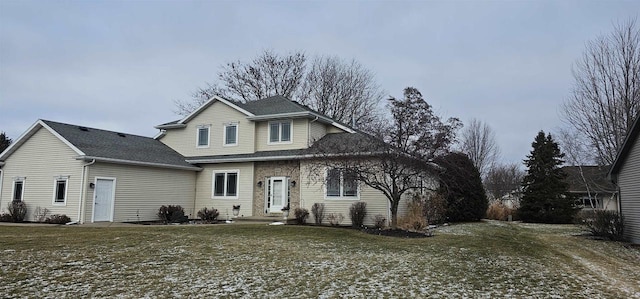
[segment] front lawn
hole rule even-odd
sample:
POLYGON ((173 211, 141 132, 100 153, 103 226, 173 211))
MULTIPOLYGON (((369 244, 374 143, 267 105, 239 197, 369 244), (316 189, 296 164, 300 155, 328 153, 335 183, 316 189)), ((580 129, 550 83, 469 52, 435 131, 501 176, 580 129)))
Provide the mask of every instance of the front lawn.
POLYGON ((353 230, 324 227, 276 226, 241 224, 198 226, 153 226, 101 228, 76 226, 36 227, 0 226, 0 297, 132 297, 181 297, 185 298, 238 297, 298 297, 302 298, 365 297, 493 298, 497 297, 568 298, 640 298, 640 250, 622 243, 597 241, 578 236, 580 232, 575 226, 519 224, 489 221, 480 223, 454 225, 436 230, 434 237, 419 239, 400 239, 366 234, 353 230))

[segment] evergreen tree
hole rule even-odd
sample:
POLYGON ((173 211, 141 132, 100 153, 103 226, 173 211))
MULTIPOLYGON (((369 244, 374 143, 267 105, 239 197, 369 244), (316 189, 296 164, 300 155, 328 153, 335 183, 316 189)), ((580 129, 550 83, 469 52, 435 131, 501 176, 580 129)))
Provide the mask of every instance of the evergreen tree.
POLYGON ((4 132, 0 132, 0 153, 4 151, 5 149, 9 147, 9 146, 12 142, 12 138, 11 140, 4 132))
POLYGON ((486 195, 478 169, 474 166, 473 162, 466 154, 453 152, 437 158, 435 162, 444 169, 439 178, 439 186, 438 193, 442 195, 446 200, 447 206, 446 216, 448 220, 453 222, 470 221, 477 221, 485 217, 485 214, 488 207, 488 203, 486 195))
POLYGON ((570 223, 576 211, 573 198, 567 192, 568 185, 565 181, 566 174, 558 167, 564 163, 563 159, 564 155, 560 150, 558 145, 553 139, 551 134, 545 135, 544 131, 540 131, 532 144, 533 149, 527 157, 528 159, 524 161, 528 171, 522 182, 523 188, 523 196, 518 211, 518 215, 524 222, 558 223, 570 223))

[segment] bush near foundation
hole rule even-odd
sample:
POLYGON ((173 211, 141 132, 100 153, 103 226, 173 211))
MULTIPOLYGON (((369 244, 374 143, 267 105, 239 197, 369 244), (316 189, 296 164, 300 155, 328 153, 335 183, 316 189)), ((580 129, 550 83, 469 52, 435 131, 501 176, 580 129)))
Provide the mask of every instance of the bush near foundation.
POLYGON ((581 211, 577 217, 579 221, 591 234, 591 235, 606 238, 612 240, 619 241, 623 241, 624 225, 624 217, 616 211, 600 210, 593 211, 581 211))
POLYGON ((197 215, 203 222, 210 223, 214 222, 218 217, 219 215, 219 211, 217 210, 218 209, 205 207, 198 211, 197 215))
POLYGON ((53 214, 45 219, 45 222, 51 224, 65 224, 71 222, 71 218, 64 214, 53 214))
POLYGON ((315 224, 320 225, 321 225, 325 217, 325 207, 324 203, 314 203, 311 209, 311 211, 314 217, 315 224))
POLYGON ((339 226, 344 219, 344 215, 341 213, 336 214, 332 213, 330 213, 327 217, 327 219, 329 222, 331 226, 339 226))
POLYGON ((306 224, 306 221, 309 215, 309 211, 307 209, 303 208, 296 208, 294 211, 294 215, 296 223, 300 225, 302 225, 306 224))
POLYGON ((184 209, 179 205, 170 205, 166 206, 164 205, 160 207, 157 215, 165 224, 170 223, 180 223, 185 222, 188 220, 184 213, 184 209))
POLYGON ((363 226, 364 221, 367 214, 366 206, 366 202, 359 201, 361 202, 356 202, 352 204, 349 210, 352 223, 352 226, 358 228, 363 226))
POLYGON ((26 204, 22 201, 11 201, 8 205, 8 213, 10 217, 12 222, 23 222, 26 217, 27 212, 27 208, 26 204))

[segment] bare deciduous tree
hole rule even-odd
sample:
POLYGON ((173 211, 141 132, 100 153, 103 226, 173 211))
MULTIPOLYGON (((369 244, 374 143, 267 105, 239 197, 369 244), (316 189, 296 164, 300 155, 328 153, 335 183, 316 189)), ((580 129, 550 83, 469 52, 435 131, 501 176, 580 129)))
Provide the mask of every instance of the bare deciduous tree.
POLYGON ((615 159, 618 151, 621 147, 627 134, 640 111, 640 32, 635 20, 630 20, 624 23, 615 25, 613 32, 605 36, 601 36, 594 40, 587 43, 586 49, 582 57, 576 64, 573 71, 575 81, 572 94, 562 107, 562 113, 566 122, 576 131, 583 135, 589 142, 589 146, 600 165, 611 165, 615 159))
POLYGON ((307 66, 307 57, 301 52, 294 52, 284 55, 280 55, 271 51, 265 51, 249 62, 237 61, 225 64, 218 73, 217 81, 195 91, 190 100, 176 100, 176 114, 187 115, 215 95, 243 102, 253 101, 276 95, 280 95, 300 102, 338 121, 354 125, 359 128, 367 130, 371 123, 377 124, 380 117, 377 105, 383 97, 383 91, 376 82, 374 74, 355 60, 346 61, 336 57, 316 57, 307 66))
POLYGON ((200 88, 192 94, 192 100, 176 100, 176 113, 185 116, 215 95, 244 102, 253 101, 275 95, 279 95, 289 98, 295 98, 300 89, 306 73, 306 55, 301 52, 294 52, 284 55, 280 55, 272 51, 266 50, 249 62, 239 61, 229 62, 222 66, 217 76, 218 80, 214 83, 209 83, 206 88, 200 88))
POLYGON ((435 175, 436 167, 431 161, 437 155, 447 152, 455 139, 456 132, 461 127, 458 118, 452 118, 442 122, 416 88, 405 88, 404 99, 390 99, 389 107, 393 116, 390 125, 381 128, 383 139, 360 133, 352 134, 348 133, 327 135, 322 142, 317 142, 311 149, 311 153, 317 158, 307 170, 310 180, 324 183, 326 168, 340 169, 358 182, 383 193, 390 202, 391 220, 391 228, 397 228, 397 212, 402 195, 408 191, 430 187, 424 182, 435 175))
POLYGON ((461 151, 466 154, 467 154, 484 179, 489 169, 497 160, 500 154, 500 150, 496 140, 495 132, 491 128, 489 125, 476 119, 472 119, 468 125, 463 130, 461 134, 461 151))
POLYGON ((519 189, 525 173, 518 164, 514 163, 508 164, 494 164, 492 168, 487 173, 484 184, 488 194, 491 200, 496 200, 510 193, 519 189))
POLYGON ((304 80, 299 98, 300 102, 334 119, 360 127, 373 121, 376 116, 377 106, 384 95, 381 89, 375 80, 374 74, 355 60, 347 62, 337 57, 316 57, 312 62, 304 80))

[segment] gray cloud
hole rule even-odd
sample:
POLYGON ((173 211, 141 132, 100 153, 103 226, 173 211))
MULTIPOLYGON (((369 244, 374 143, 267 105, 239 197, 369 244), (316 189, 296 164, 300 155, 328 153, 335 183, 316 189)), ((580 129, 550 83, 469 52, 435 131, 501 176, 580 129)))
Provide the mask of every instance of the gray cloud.
POLYGON ((537 130, 551 131, 560 124, 556 108, 567 96, 572 83, 571 66, 581 53, 586 41, 611 30, 612 22, 635 16, 640 9, 640 4, 634 2, 554 1, 518 2, 368 2, 363 1, 341 2, 264 1, 220 2, 195 1, 129 2, 99 1, 84 2, 40 1, 22 2, 0 1, 0 128, 15 139, 38 118, 43 118, 151 136, 155 133, 153 125, 179 118, 172 113, 174 99, 187 98, 194 89, 214 79, 219 66, 227 61, 250 58, 263 49, 279 51, 303 50, 310 54, 337 55, 346 59, 355 58, 376 73, 377 79, 390 95, 401 96, 404 86, 417 87, 442 115, 460 117, 464 122, 474 117, 486 121, 495 129, 506 161, 521 161, 528 152, 537 130))

